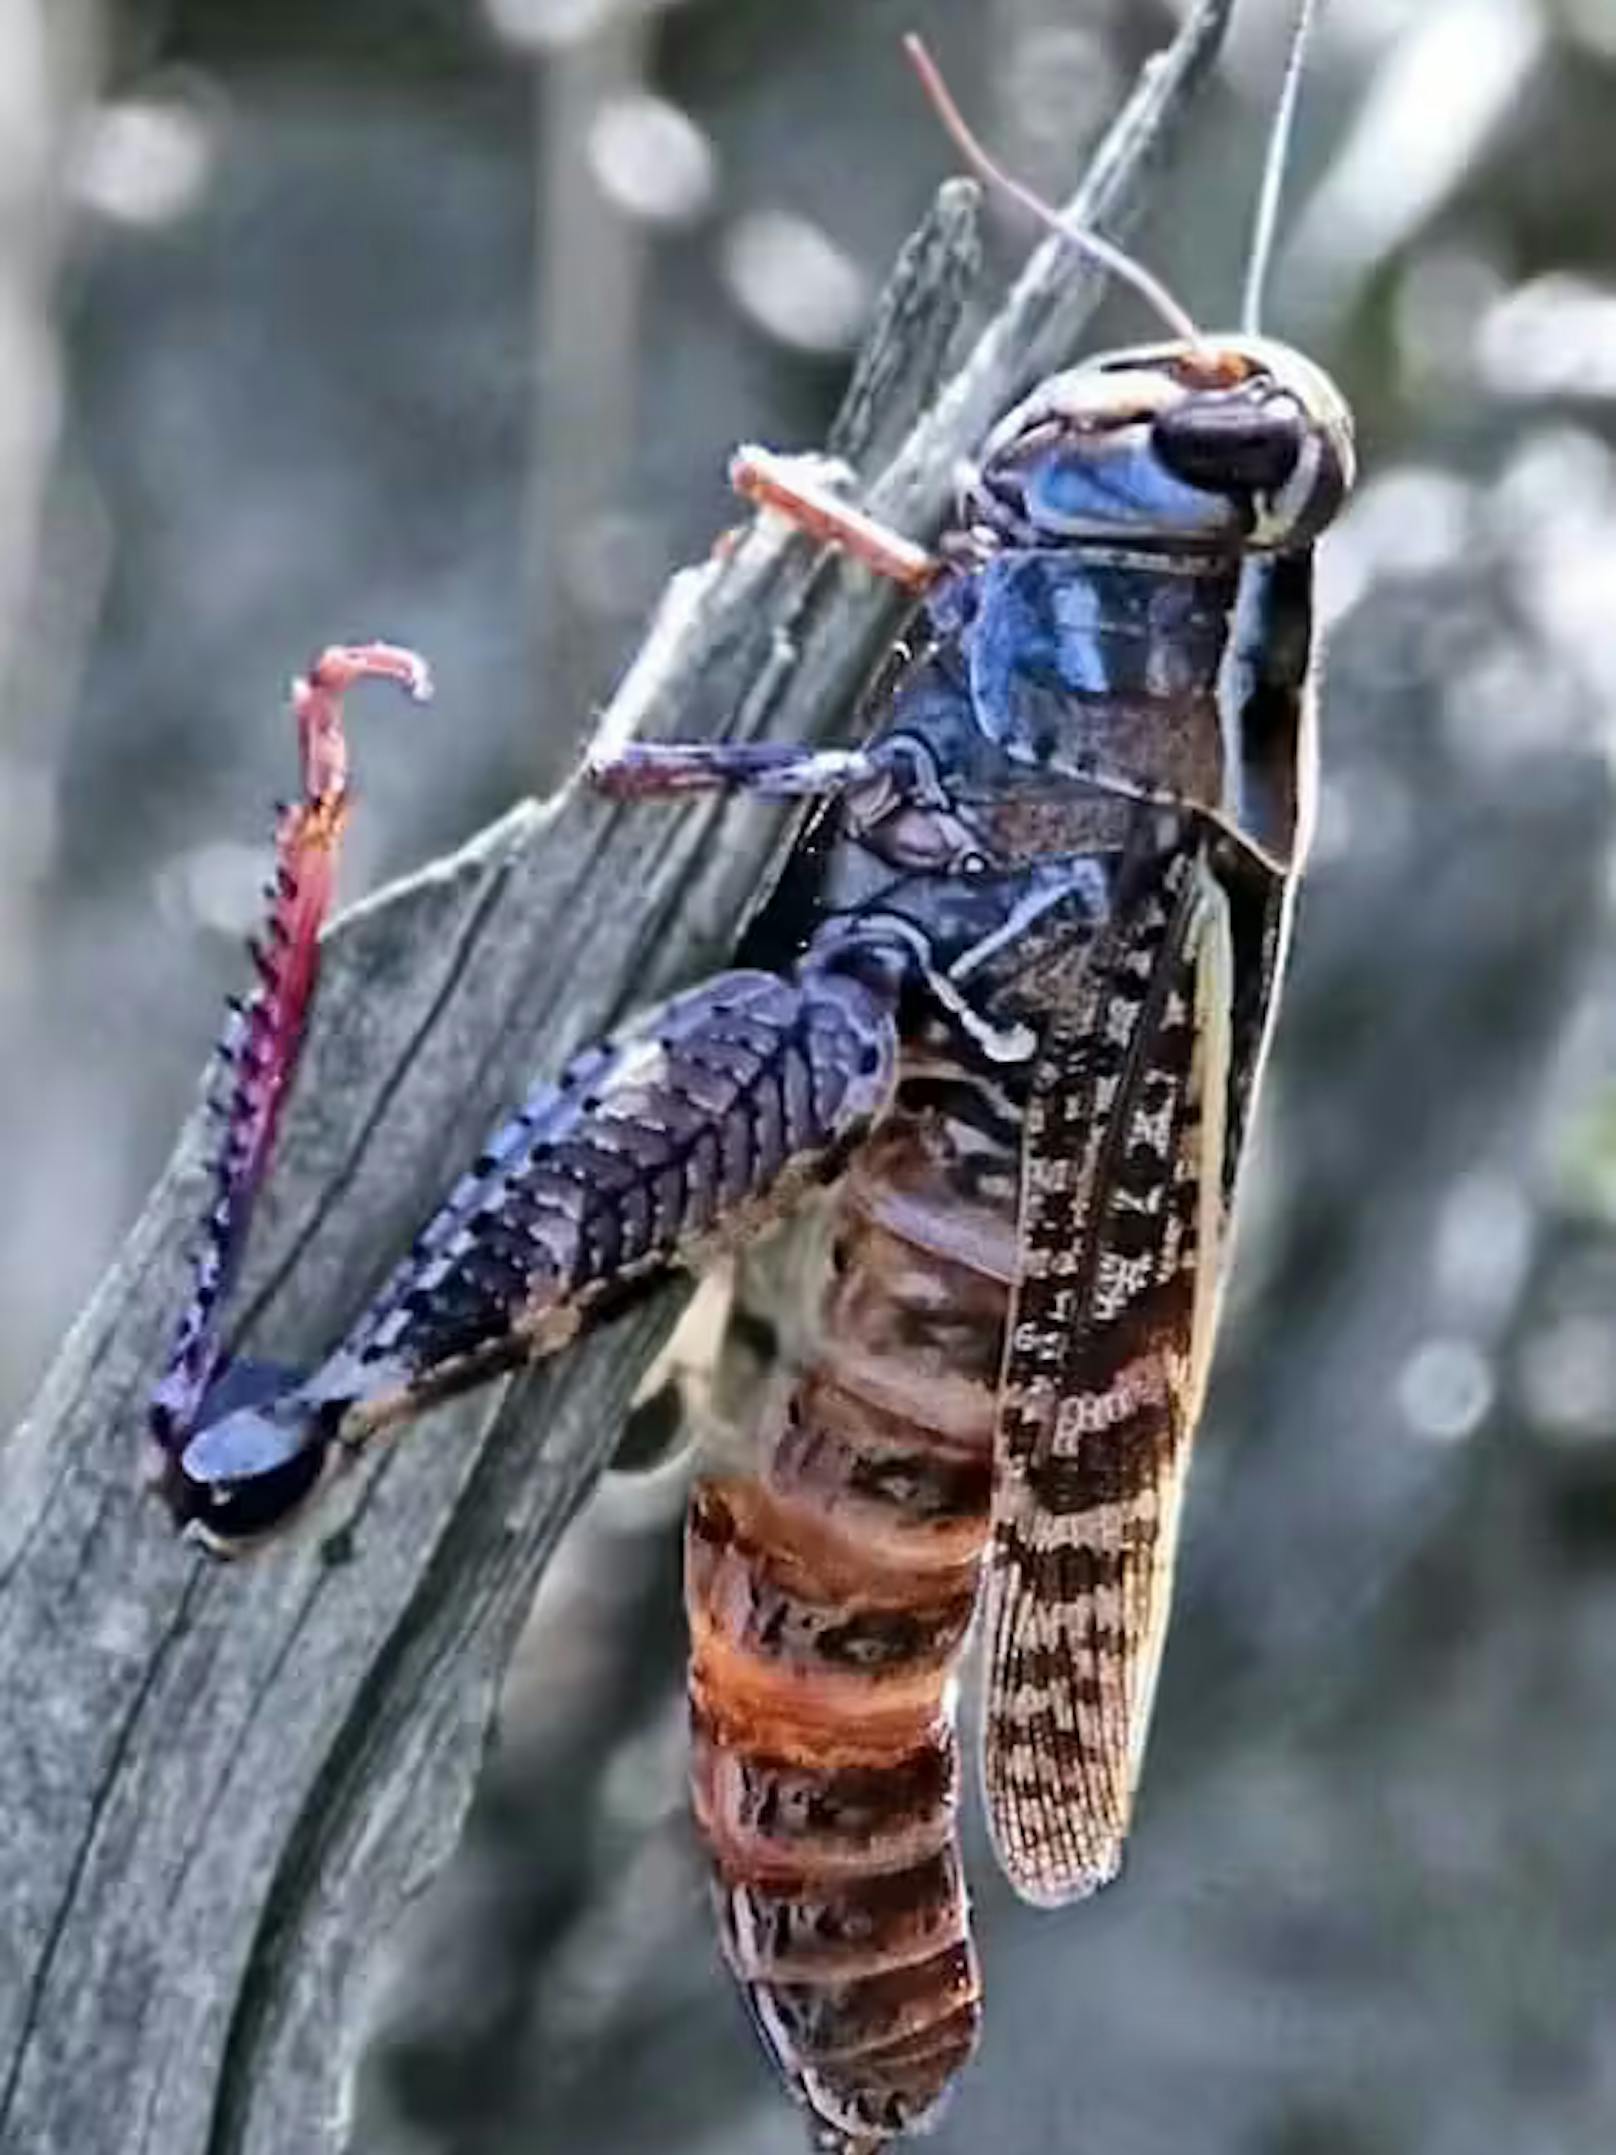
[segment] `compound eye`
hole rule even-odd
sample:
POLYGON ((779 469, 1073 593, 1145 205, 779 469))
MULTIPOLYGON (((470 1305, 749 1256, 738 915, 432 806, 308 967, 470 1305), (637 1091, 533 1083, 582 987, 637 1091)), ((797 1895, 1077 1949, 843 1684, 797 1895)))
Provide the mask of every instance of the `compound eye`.
POLYGON ((1154 421, 1151 440, 1163 464, 1178 479, 1205 492, 1270 496, 1280 490, 1295 470, 1306 438, 1306 421, 1300 409, 1288 396, 1265 395, 1248 390, 1189 398, 1154 421))
POLYGON ((296 1426, 258 1409, 244 1407, 199 1430, 181 1454, 171 1500, 184 1518, 195 1521, 210 1537, 227 1544, 257 1539, 283 1525, 302 1505, 322 1478, 330 1439, 318 1423, 303 1416, 296 1426))

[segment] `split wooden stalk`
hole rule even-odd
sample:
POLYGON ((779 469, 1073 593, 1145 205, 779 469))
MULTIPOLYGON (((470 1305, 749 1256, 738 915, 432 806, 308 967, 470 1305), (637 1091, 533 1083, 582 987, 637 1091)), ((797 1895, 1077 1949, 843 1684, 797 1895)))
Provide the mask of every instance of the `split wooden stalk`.
MULTIPOLYGON (((252 1567, 218 1568, 175 1540, 136 1488, 144 1399, 185 1284, 185 1259, 207 1174, 199 1116, 0 1459, 0 1906, 0 2146, 49 2155, 308 2155, 336 2146, 377 1946, 458 1837, 511 1646, 557 1537, 608 1459, 626 1400, 680 1305, 674 1292, 552 1365, 435 1414, 351 1482, 309 1538, 252 1567)), ((365 1297, 502 1109, 628 1006, 720 965, 777 840, 778 822, 750 813, 611 807, 573 786, 548 803, 522 802, 457 853, 354 909, 330 935, 319 1010, 245 1284, 240 1325, 259 1352, 306 1360, 365 1297)), ((764 521, 704 565, 676 576, 606 723, 648 737, 845 738, 852 704, 901 602, 764 521)), ((1096 282, 1054 243, 1042 248, 956 373, 943 371, 976 263, 975 190, 952 183, 900 259, 829 448, 878 476, 864 496, 872 511, 924 541, 943 519, 957 462, 1033 378, 1072 355, 1096 282)), ((1137 88, 1070 209, 1115 231, 1138 203, 1148 166, 1176 130, 1218 52, 1231 0, 1204 0, 1137 88)))

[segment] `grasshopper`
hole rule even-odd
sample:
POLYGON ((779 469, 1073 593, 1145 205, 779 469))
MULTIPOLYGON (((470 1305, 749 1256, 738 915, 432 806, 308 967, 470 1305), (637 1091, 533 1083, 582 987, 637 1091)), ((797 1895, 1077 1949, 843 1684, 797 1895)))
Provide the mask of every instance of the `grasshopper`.
MULTIPOLYGON (((1205 336, 1137 265, 1080 232, 1166 316, 1172 341, 1095 357, 1045 381, 992 431, 935 553, 882 529, 760 451, 742 454, 739 488, 913 590, 917 603, 850 748, 628 745, 591 762, 593 782, 624 797, 729 789, 808 802, 794 850, 736 968, 687 991, 581 1057, 498 1130, 372 1304, 313 1372, 295 1380, 223 1357, 218 1328, 296 1059, 347 800, 341 693, 360 674, 426 690, 420 662, 386 644, 329 651, 296 687, 304 798, 281 819, 273 918, 255 993, 235 1015, 218 1196, 151 1421, 170 1507, 211 1548, 232 1553, 271 1537, 379 1433, 449 1393, 561 1346, 675 1265, 700 1266, 821 1192, 830 1221, 815 1343, 764 1411, 752 1468, 699 1483, 686 1526, 693 1803, 712 1863, 722 1943, 763 2042, 824 2147, 855 2155, 927 2121, 975 2044, 982 1999, 958 1850, 954 1673, 976 1620, 988 1663, 982 1781, 998 1861, 1025 1899, 1052 1906, 1090 1894, 1120 1866, 1162 1650, 1180 1505, 1215 1334, 1233 1201, 1307 841, 1312 781, 1311 551, 1352 484, 1351 420, 1326 376, 1254 326, 1278 168, 1298 77, 1297 33, 1240 333, 1205 336)), ((921 71, 968 160, 1014 191, 975 141, 921 52, 921 71)))

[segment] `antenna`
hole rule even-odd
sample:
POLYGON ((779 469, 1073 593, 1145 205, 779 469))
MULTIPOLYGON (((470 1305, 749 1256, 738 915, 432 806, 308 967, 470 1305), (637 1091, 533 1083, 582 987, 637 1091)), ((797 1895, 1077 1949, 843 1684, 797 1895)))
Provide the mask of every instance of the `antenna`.
POLYGON ((1129 284, 1168 326, 1174 336, 1192 344, 1203 343, 1203 335, 1190 315, 1149 271, 1113 243, 1075 223, 996 163, 970 129, 927 48, 917 34, 905 34, 902 43, 940 120, 970 166, 987 182, 1009 196, 1091 261, 1129 284))
POLYGON ((1274 255, 1280 199, 1300 96, 1306 52, 1316 12, 1316 0, 1299 0, 1278 103, 1270 134, 1255 216, 1242 298, 1241 328, 1252 335, 1259 332, 1264 291, 1274 255))

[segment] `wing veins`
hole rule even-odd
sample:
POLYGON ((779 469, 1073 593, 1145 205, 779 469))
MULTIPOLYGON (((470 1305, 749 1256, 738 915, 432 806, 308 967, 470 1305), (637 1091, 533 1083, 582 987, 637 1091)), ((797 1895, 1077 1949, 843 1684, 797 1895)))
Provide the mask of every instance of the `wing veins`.
MULTIPOLYGON (((1184 937, 1204 897, 1195 876, 1189 875, 1177 901, 1119 1074, 1117 1091, 1096 1156, 1088 1195, 1091 1211, 1112 1182, 1141 1081, 1145 1075, 1149 1050, 1171 989, 1172 968, 1183 954, 1184 937)), ((1087 1237, 1083 1265, 1076 1278, 1081 1319, 1073 1331, 1078 1335, 1092 1327, 1092 1308, 1097 1279, 1102 1237, 1093 1233, 1087 1237)), ((1090 963, 1098 967, 1115 923, 1111 922, 1090 951, 1090 963)), ((1068 1037, 1063 1027, 1050 1037, 1068 1037)))
POLYGON ((1113 1872, 1125 1830, 1159 1660, 1185 1456, 1198 1406, 1216 1296, 1228 1064, 1228 911, 1201 845, 1186 834, 1145 901, 1132 892, 1087 952, 1085 992, 1066 1023, 1048 1033, 1029 1113, 1023 1201, 1023 1281, 1007 1342, 990 1602, 991 1702, 985 1725, 984 1766, 995 1839, 1006 1874, 1026 1897, 1053 1903, 1093 1889, 1113 1872), (1159 1114, 1160 1193, 1136 1210, 1150 1223, 1129 1281, 1116 1200, 1152 1073, 1167 1075, 1173 1087, 1159 1114), (1105 1096, 1095 1061, 1079 1061, 1108 1025, 1131 935, 1146 949, 1140 902, 1167 912, 1121 1051, 1114 1089, 1105 1096), (1121 1266, 1114 1312, 1120 1357, 1102 1382, 1083 1374, 1107 1328, 1095 1321, 1108 1254, 1121 1266), (1181 1070, 1162 1062, 1158 1051, 1174 991, 1183 996, 1188 1046, 1181 1070), (1066 1217, 1076 1222, 1078 1260, 1068 1271, 1043 1238, 1066 1217), (1038 1178, 1064 1141, 1080 1160, 1075 1182, 1038 1178), (1190 1308, 1162 1317, 1161 1290, 1190 1282, 1190 1308), (1062 1101, 1066 1118, 1050 1131, 1034 1112, 1040 1097, 1062 1101), (1036 1282, 1040 1331, 1022 1337, 1023 1299, 1036 1282), (1102 1117, 1090 1154, 1071 1144, 1084 1118, 1102 1117), (1123 1328, 1142 1301, 1147 1322, 1138 1346, 1123 1328), (1069 1456, 1074 1480, 1063 1493, 1057 1469, 1069 1456), (1062 1410, 1069 1402, 1077 1411, 1063 1446, 1062 1410), (1103 1478, 1099 1492, 1080 1488, 1083 1473, 1103 1478))

